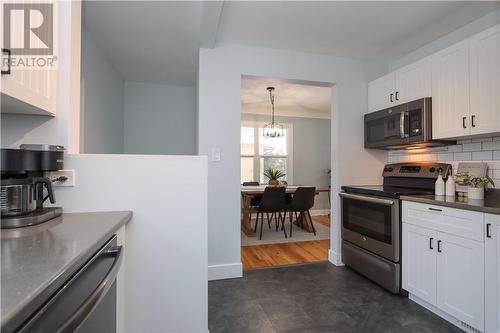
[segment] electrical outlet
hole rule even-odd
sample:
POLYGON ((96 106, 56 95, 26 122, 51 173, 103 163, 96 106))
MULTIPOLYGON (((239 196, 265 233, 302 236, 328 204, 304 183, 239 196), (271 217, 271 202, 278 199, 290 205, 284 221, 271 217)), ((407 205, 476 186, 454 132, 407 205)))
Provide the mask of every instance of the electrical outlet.
POLYGON ((46 177, 48 178, 52 181, 52 185, 55 187, 74 187, 76 183, 75 182, 75 170, 61 170, 57 171, 54 171, 46 172, 46 177))

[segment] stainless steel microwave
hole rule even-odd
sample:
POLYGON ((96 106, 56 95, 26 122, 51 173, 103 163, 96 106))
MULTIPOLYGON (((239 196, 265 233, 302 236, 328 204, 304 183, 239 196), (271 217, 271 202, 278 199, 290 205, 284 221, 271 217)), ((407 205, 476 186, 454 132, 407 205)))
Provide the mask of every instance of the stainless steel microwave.
POLYGON ((372 113, 366 114, 364 118, 365 128, 365 148, 392 149, 403 148, 411 146, 420 147, 441 146, 439 145, 453 144, 454 141, 432 140, 432 102, 430 97, 427 97, 372 113))

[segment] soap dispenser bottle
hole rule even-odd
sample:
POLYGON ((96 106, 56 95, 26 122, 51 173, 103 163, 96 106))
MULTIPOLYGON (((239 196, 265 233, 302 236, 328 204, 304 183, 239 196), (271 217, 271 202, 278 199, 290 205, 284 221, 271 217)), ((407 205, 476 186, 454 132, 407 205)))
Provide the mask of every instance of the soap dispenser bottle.
POLYGON ((435 183, 435 195, 438 196, 444 196, 445 194, 445 183, 442 176, 442 172, 440 170, 438 176, 438 177, 435 183))
POLYGON ((446 196, 451 197, 455 197, 456 193, 456 187, 455 180, 451 174, 451 171, 447 178, 445 193, 446 191, 446 196))

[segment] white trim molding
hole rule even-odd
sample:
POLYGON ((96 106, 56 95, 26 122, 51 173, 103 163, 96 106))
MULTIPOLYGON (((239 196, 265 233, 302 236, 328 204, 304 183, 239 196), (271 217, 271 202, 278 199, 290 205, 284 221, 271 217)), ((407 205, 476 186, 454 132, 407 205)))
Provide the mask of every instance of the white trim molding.
POLYGON ((241 262, 237 263, 228 264, 214 265, 208 265, 208 281, 217 280, 236 278, 241 278, 243 275, 243 267, 241 262))
POLYGON ((318 209, 314 210, 310 210, 311 217, 312 216, 320 216, 329 215, 330 213, 330 209, 318 209))
POLYGON ((341 254, 335 252, 330 249, 329 250, 328 255, 328 259, 333 265, 338 266, 344 266, 344 265, 341 259, 341 254))

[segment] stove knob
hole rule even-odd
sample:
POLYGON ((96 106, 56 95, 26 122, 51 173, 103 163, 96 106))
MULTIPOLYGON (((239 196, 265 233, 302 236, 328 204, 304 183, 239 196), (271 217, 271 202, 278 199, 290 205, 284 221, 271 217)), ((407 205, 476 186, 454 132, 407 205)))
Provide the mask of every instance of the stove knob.
POLYGON ((435 167, 432 167, 428 170, 432 173, 436 171, 435 167))

